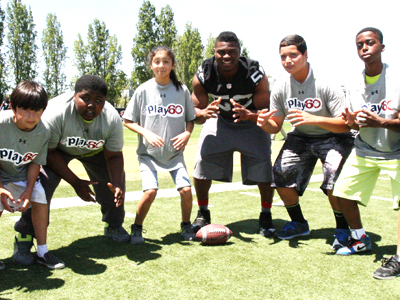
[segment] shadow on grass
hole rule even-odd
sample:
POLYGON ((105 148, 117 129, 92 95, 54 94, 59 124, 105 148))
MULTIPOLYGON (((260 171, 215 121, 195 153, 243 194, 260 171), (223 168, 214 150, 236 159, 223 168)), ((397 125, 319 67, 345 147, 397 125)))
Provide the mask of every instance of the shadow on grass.
POLYGON ((159 258, 161 255, 154 252, 161 249, 160 246, 150 243, 146 243, 142 245, 133 245, 129 243, 119 243, 103 236, 93 236, 74 241, 69 246, 53 251, 55 255, 63 259, 66 264, 66 267, 77 273, 84 275, 94 275, 106 272, 107 266, 96 261, 99 259, 107 259, 115 257, 126 256, 131 260, 141 264, 147 261, 159 258))
POLYGON ((30 266, 19 266, 13 263, 12 257, 2 261, 6 264, 6 269, 0 271, 0 299, 7 299, 8 297, 13 298, 13 295, 11 290, 16 289, 20 291, 27 292, 37 291, 42 290, 42 291, 56 289, 61 287, 65 284, 64 280, 56 278, 49 278, 53 272, 42 265, 35 264, 30 266))

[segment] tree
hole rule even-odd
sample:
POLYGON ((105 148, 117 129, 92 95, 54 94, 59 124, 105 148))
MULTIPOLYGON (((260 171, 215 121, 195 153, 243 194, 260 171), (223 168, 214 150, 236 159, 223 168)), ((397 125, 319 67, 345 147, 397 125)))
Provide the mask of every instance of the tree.
POLYGON ((197 28, 192 28, 192 24, 187 22, 185 32, 178 39, 176 47, 176 57, 177 63, 176 70, 178 78, 191 90, 193 77, 198 68, 202 61, 203 57, 202 55, 203 51, 203 47, 200 34, 197 28))
POLYGON ((158 45, 165 45, 172 48, 175 40, 177 31, 174 21, 174 15, 170 6, 168 5, 161 9, 161 13, 157 17, 155 7, 148 1, 144 1, 139 11, 137 27, 137 32, 138 32, 133 40, 133 47, 131 52, 134 63, 134 69, 131 78, 131 87, 134 88, 153 77, 152 73, 148 65, 148 55, 153 48, 158 45))
POLYGON ((75 61, 74 65, 78 68, 79 77, 85 74, 91 74, 99 76, 104 79, 107 84, 108 88, 107 100, 113 104, 116 104, 121 96, 121 92, 127 83, 126 74, 119 68, 122 58, 122 50, 121 45, 118 45, 118 41, 115 35, 111 36, 104 22, 96 19, 88 26, 87 44, 86 46, 80 34, 74 44, 75 61))
POLYGON ((37 74, 37 53, 38 47, 36 43, 37 32, 36 32, 32 14, 30 7, 28 8, 19 0, 11 0, 7 6, 7 20, 9 32, 7 36, 8 40, 9 60, 16 84, 24 80, 32 80, 36 78, 37 74))
POLYGON ((156 36, 158 40, 157 43, 159 45, 163 45, 167 46, 172 49, 176 39, 177 30, 174 21, 174 14, 170 6, 168 5, 161 9, 161 13, 156 17, 156 25, 157 23, 156 32, 156 36))
POLYGON ((4 99, 5 95, 8 89, 7 80, 7 72, 4 55, 2 51, 3 50, 4 40, 4 24, 5 14, 0 5, 0 104, 4 99))
POLYGON ((214 51, 216 39, 216 37, 213 37, 210 33, 209 36, 207 40, 207 42, 204 53, 204 58, 206 59, 214 56, 214 51))
POLYGON ((43 76, 46 90, 50 98, 58 95, 65 91, 66 83, 66 76, 63 70, 65 66, 67 48, 64 44, 63 34, 60 23, 59 23, 55 14, 49 13, 46 18, 47 27, 43 30, 42 37, 42 42, 43 56, 45 63, 45 68, 43 76))

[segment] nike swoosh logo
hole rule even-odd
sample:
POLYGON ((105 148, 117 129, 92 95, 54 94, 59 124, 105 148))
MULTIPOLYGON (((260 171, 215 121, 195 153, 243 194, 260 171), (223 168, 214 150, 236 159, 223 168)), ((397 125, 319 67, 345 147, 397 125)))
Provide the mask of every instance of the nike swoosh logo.
POLYGON ((366 245, 362 246, 358 246, 357 248, 357 251, 360 251, 364 249, 365 247, 366 249, 366 245))

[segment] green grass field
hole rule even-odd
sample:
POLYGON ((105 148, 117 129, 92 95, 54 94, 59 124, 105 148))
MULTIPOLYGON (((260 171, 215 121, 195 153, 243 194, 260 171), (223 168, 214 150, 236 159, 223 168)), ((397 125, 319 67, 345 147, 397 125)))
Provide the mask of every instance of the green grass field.
MULTIPOLYGON (((157 198, 145 220, 146 244, 137 246, 117 243, 102 236, 103 230, 100 207, 96 205, 56 209, 52 210, 49 231, 49 248, 66 262, 67 267, 62 270, 52 271, 42 266, 19 267, 13 264, 12 257, 14 214, 4 214, 0 220, 2 227, 0 243, 0 257, 8 267, 0 272, 0 299, 209 299, 344 299, 348 298, 375 299, 400 299, 399 279, 384 281, 372 279, 372 272, 379 267, 383 256, 394 254, 396 250, 397 212, 393 210, 391 201, 372 199, 369 206, 361 209, 364 225, 373 243, 373 249, 371 253, 346 257, 336 256, 330 249, 334 231, 334 218, 326 197, 319 189, 319 182, 311 183, 301 200, 303 212, 310 225, 311 234, 304 238, 285 241, 263 238, 257 232, 260 204, 256 189, 216 193, 211 195, 210 202, 213 222, 227 225, 235 234, 226 244, 219 246, 205 246, 197 242, 182 242, 179 232, 180 214, 179 197, 157 198)), ((141 190, 141 182, 135 151, 136 136, 125 129, 126 141, 124 150, 129 191, 141 190)), ((192 171, 200 126, 197 126, 185 153, 188 170, 192 171)), ((287 211, 282 207, 273 206, 273 216, 276 227, 280 229, 288 219, 287 211)), ((391 198, 390 183, 383 175, 374 193, 378 197, 391 198)), ((127 216, 124 225, 127 230, 133 222, 137 201, 127 201, 126 206, 127 216)), ((64 183, 58 188, 56 197, 75 196, 73 190, 64 183)), ((160 176, 160 188, 170 188, 174 185, 168 174, 160 176)), ((273 144, 273 156, 276 156, 283 142, 279 134, 273 144)), ((240 181, 239 159, 235 157, 235 182, 240 181)), ((85 174, 77 163, 73 168, 78 174, 85 174)), ((320 166, 316 167, 315 175, 321 173, 320 166)), ((194 205, 192 220, 196 214, 197 209, 194 205)))

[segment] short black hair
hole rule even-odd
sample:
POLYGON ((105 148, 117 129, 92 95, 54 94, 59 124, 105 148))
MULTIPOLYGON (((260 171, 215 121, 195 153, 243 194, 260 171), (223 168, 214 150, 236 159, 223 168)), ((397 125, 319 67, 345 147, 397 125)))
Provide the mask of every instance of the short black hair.
POLYGON ((234 33, 230 31, 222 31, 218 36, 216 40, 215 45, 215 47, 218 42, 231 42, 236 44, 239 49, 241 48, 239 40, 235 33, 234 33))
POLYGON ((307 46, 305 41, 304 38, 299 35, 295 34, 291 34, 293 35, 289 35, 282 39, 281 43, 280 41, 279 49, 283 47, 295 45, 297 48, 297 50, 303 54, 307 51, 307 46))
POLYGON ((21 81, 16 87, 13 91, 10 97, 10 101, 11 105, 14 110, 18 107, 20 108, 33 110, 42 109, 44 110, 47 106, 48 100, 48 96, 46 91, 41 85, 34 81, 21 81))
POLYGON ((374 33, 377 37, 381 44, 383 44, 383 36, 382 32, 378 29, 373 27, 368 27, 364 28, 357 33, 356 37, 362 33, 366 32, 370 32, 369 31, 374 33))
POLYGON ((100 77, 95 75, 82 75, 77 81, 75 85, 75 94, 80 92, 85 89, 88 90, 97 91, 101 92, 104 96, 107 96, 107 85, 105 81, 100 77))

